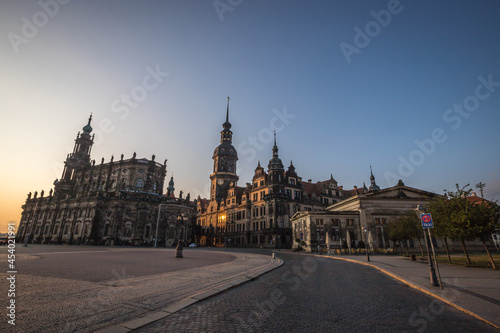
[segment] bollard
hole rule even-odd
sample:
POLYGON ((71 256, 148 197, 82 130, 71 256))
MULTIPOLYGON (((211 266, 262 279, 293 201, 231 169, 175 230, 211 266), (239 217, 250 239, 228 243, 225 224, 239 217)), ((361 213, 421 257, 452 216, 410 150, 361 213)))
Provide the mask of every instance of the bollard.
POLYGON ((272 253, 272 259, 275 259, 275 253, 272 253))

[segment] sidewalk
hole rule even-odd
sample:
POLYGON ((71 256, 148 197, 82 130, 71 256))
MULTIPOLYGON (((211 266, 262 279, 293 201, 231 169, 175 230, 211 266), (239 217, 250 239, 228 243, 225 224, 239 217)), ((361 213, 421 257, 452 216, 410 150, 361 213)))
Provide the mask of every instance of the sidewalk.
POLYGON ((354 262, 373 267, 398 280, 412 287, 441 300, 450 305, 477 318, 486 322, 500 330, 500 270, 457 266, 439 263, 439 267, 443 288, 435 287, 430 284, 429 264, 404 259, 400 256, 370 255, 370 262, 366 262, 366 256, 356 255, 320 255, 323 257, 354 262))

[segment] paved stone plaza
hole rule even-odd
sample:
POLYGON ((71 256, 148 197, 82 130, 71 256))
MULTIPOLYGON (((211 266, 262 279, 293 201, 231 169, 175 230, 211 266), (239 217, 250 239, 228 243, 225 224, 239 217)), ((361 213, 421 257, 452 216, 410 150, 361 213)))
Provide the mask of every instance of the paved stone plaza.
MULTIPOLYGON (((217 287, 225 282, 239 278, 240 274, 256 269, 266 264, 270 258, 255 254, 207 252, 196 249, 184 249, 184 259, 174 259, 174 249, 88 247, 30 245, 27 249, 21 246, 17 248, 17 292, 16 331, 23 332, 90 332, 134 319, 159 309, 170 306, 195 293, 217 287)), ((2 295, 7 295, 7 284, 2 282, 0 291, 2 295)), ((6 323, 2 323, 2 330, 10 330, 6 323)), ((6 264, 6 255, 3 251, 2 259, 6 264)), ((5 280, 6 274, 1 272, 0 277, 5 280)))

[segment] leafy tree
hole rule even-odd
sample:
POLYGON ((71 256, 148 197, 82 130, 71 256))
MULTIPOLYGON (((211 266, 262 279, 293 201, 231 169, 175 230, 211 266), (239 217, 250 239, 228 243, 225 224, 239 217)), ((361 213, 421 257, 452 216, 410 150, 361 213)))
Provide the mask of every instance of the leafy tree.
POLYGON ((460 241, 466 258, 466 262, 469 266, 471 263, 465 243, 465 241, 480 238, 488 254, 493 267, 496 268, 494 261, 485 243, 485 239, 491 235, 500 218, 500 212, 497 204, 482 199, 480 203, 475 203, 468 198, 471 196, 472 189, 467 189, 469 184, 461 187, 456 183, 456 191, 451 191, 445 190, 447 196, 434 198, 430 204, 430 209, 435 221, 436 232, 442 237, 449 237, 460 241))
POLYGON ((449 262, 451 259, 448 243, 448 237, 450 236, 449 227, 451 223, 450 219, 452 214, 451 213, 452 205, 450 204, 447 196, 437 196, 430 201, 430 211, 433 217, 434 226, 433 230, 433 234, 437 237, 441 237, 444 241, 448 259, 449 262))
POLYGON ((409 254, 409 250, 407 245, 407 241, 411 239, 417 239, 423 257, 424 255, 422 244, 420 240, 423 236, 423 231, 421 226, 420 221, 414 211, 407 211, 401 215, 396 218, 396 220, 389 224, 389 237, 393 242, 397 241, 401 244, 402 241, 406 246, 406 253, 409 254))
MULTIPOLYGON (((401 241, 403 238, 403 232, 402 223, 396 219, 396 220, 390 222, 388 228, 388 233, 389 239, 395 243, 399 243, 400 246, 402 251, 404 250, 403 245, 402 247, 401 241)), ((406 251, 407 253, 408 255, 408 251, 406 251)))
POLYGON ((497 269, 493 258, 487 246, 486 245, 485 240, 491 237, 491 235, 495 230, 497 224, 500 219, 500 210, 497 204, 495 203, 484 200, 480 202, 475 204, 473 202, 470 211, 469 217, 471 221, 472 231, 476 236, 480 238, 485 250, 489 257, 493 269, 497 269))
POLYGON ((419 247, 421 251, 421 255, 424 256, 423 248, 422 245, 421 240, 423 237, 423 229, 420 220, 417 215, 414 211, 408 211, 399 217, 399 219, 403 224, 404 231, 407 239, 416 239, 419 244, 419 247))

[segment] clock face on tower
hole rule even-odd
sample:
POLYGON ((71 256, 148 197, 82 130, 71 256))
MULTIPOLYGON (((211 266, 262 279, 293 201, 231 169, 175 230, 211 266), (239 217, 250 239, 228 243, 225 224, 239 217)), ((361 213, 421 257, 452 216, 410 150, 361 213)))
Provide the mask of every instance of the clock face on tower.
POLYGON ((219 179, 217 183, 219 184, 217 185, 221 185, 225 182, 224 181, 223 179, 219 179))

